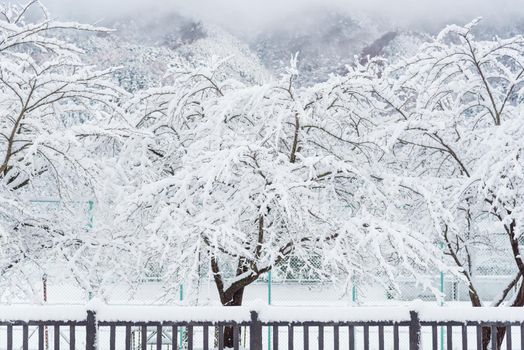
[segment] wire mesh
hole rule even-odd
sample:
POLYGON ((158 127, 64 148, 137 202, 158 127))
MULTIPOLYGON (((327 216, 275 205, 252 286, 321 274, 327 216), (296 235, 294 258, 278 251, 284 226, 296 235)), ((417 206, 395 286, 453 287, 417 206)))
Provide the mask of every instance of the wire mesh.
MULTIPOLYGON (((440 302, 432 291, 424 288, 412 278, 405 277, 397 279, 398 289, 386 288, 382 285, 364 283, 340 284, 323 282, 316 272, 323 262, 320 256, 314 256, 307 262, 293 256, 269 274, 263 275, 255 284, 248 287, 245 292, 244 301, 248 303, 254 300, 263 300, 274 305, 357 305, 403 303, 418 299, 430 302, 440 302)), ((183 285, 168 289, 168 293, 177 293, 167 299, 162 276, 163 266, 150 259, 139 277, 140 284, 132 289, 125 285, 114 285, 104 289, 104 300, 114 303, 125 303, 156 304, 173 301, 203 304, 215 303, 218 299, 213 280, 209 275, 202 275, 197 288, 190 289, 184 296, 183 285)), ((474 284, 482 299, 487 302, 494 300, 505 286, 515 277, 517 271, 507 234, 489 234, 489 239, 479 240, 468 246, 472 260, 470 273, 474 284)), ((73 281, 64 282, 60 275, 60 268, 55 271, 47 271, 40 276, 35 276, 31 290, 43 301, 55 303, 85 303, 91 297, 90 292, 73 281)), ((442 291, 444 302, 469 302, 469 288, 461 277, 435 271, 430 278, 435 289, 442 291)), ((92 227, 94 203, 88 200, 64 204, 56 200, 43 199, 34 201, 34 207, 51 215, 60 210, 76 210, 81 217, 77 223, 86 228, 92 227)), ((224 273, 234 276, 234 265, 234 261, 224 273)), ((24 297, 15 302, 34 302, 35 298, 24 297)), ((516 285, 508 299, 516 292, 516 285)), ((521 245, 524 245, 524 237, 521 237, 521 245)))

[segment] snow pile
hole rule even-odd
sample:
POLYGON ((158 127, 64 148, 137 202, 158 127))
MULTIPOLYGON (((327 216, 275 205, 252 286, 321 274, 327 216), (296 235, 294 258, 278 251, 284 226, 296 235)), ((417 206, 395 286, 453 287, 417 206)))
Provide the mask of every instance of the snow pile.
POLYGON ((507 307, 472 307, 458 306, 448 307, 424 306, 418 310, 420 319, 423 321, 436 321, 477 322, 524 322, 524 313, 521 308, 507 307))
POLYGON ((405 307, 276 307, 266 306, 259 311, 259 318, 264 322, 305 322, 309 321, 328 322, 350 322, 373 321, 388 321, 399 322, 409 320, 410 318, 409 308, 405 307))
POLYGON ((222 307, 218 306, 202 307, 194 307, 190 306, 186 307, 174 306, 105 306, 98 309, 96 314, 97 320, 110 322, 115 321, 152 322, 162 322, 166 321, 177 322, 186 322, 190 321, 197 322, 223 322, 228 321, 245 322, 250 320, 250 310, 245 307, 222 307))
POLYGON ((34 321, 84 321, 86 318, 86 307, 81 305, 2 305, 0 308, 0 321, 6 322, 7 321, 19 321, 23 322, 34 321))

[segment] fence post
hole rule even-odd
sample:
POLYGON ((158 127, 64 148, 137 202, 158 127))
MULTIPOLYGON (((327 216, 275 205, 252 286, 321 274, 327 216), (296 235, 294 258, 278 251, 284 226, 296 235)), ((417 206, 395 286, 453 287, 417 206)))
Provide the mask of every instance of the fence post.
POLYGON ((412 350, 419 350, 421 349, 420 345, 421 335, 421 325, 419 316, 418 312, 414 311, 410 311, 410 315, 409 336, 410 340, 409 342, 410 344, 409 349, 412 350))
POLYGON ((96 347, 97 337, 97 331, 96 316, 95 311, 89 310, 87 311, 86 328, 86 350, 96 350, 97 346, 96 347))
POLYGON ((262 350, 262 324, 258 318, 258 313, 255 311, 251 311, 250 335, 250 345, 249 349, 252 350, 262 350))

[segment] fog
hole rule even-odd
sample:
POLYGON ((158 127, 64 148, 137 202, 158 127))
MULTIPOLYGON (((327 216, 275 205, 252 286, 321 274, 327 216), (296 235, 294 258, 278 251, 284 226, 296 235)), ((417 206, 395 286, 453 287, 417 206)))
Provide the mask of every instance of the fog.
POLYGON ((489 24, 502 26, 514 21, 524 19, 524 11, 523 0, 89 0, 41 0, 56 17, 102 23, 106 21, 129 17, 142 18, 168 12, 176 12, 195 19, 214 23, 231 31, 246 33, 262 30, 292 23, 296 25, 324 10, 334 11, 380 19, 398 26, 409 28, 419 27, 434 28, 453 22, 463 23, 480 16, 489 24))

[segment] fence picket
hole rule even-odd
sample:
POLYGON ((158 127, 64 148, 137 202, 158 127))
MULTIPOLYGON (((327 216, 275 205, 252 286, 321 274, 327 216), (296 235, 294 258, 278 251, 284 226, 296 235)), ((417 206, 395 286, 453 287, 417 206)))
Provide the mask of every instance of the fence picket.
POLYGON ((156 350, 162 350, 162 326, 160 325, 157 326, 156 337, 156 350))
POLYGON ((468 350, 468 344, 467 331, 467 327, 468 326, 464 325, 462 327, 462 349, 464 350, 468 350))
POLYGON ((323 325, 319 325, 318 328, 318 349, 320 350, 324 350, 324 329, 323 325))
POLYGON ((141 329, 141 350, 147 350, 147 326, 142 326, 141 329))
POLYGON ((379 350, 384 350, 384 328, 383 326, 379 326, 379 350))
MULTIPOLYGON (((72 350, 76 350, 76 332, 75 327, 74 325, 70 325, 69 330, 69 349, 72 350)), ((126 350, 128 350, 127 348, 126 350)))
POLYGON ((13 350, 13 329, 11 324, 8 324, 7 327, 7 350, 13 350))
POLYGON ((279 327, 276 325, 273 326, 272 335, 273 339, 272 340, 273 344, 273 348, 274 350, 278 350, 279 348, 279 327))
POLYGON ((294 329, 293 325, 289 325, 288 328, 288 350, 293 350, 294 348, 294 329))
MULTIPOLYGON (((25 324, 22 327, 22 338, 23 336, 22 345, 22 349, 24 350, 28 350, 28 341, 29 337, 28 326, 29 325, 25 324)), ((43 335, 43 332, 42 333, 43 335)))
POLYGON ((496 328, 493 324, 491 327, 491 349, 494 350, 498 350, 497 345, 497 326, 496 328))
POLYGON ((177 350, 178 348, 178 326, 172 326, 172 335, 171 340, 172 338, 171 345, 171 346, 173 350, 177 350))
POLYGON ((60 350, 60 326, 58 325, 54 325, 54 350, 60 350))
POLYGON ((400 346, 399 331, 399 326, 396 322, 393 327, 393 336, 394 350, 399 350, 400 346))
POLYGON ((224 348, 224 338, 223 340, 224 334, 224 327, 221 325, 219 325, 218 328, 218 338, 219 336, 218 342, 219 346, 219 350, 223 350, 224 348))
POLYGON ((334 340, 333 338, 334 344, 334 350, 339 350, 339 337, 340 339, 339 332, 339 327, 340 326, 336 325, 334 327, 334 340))
POLYGON ((44 333, 45 335, 44 325, 39 325, 38 328, 38 350, 45 350, 44 347, 44 333))
MULTIPOLYGON (((186 329, 187 339, 187 349, 189 350, 193 350, 193 326, 189 325, 186 329)), ((236 335, 236 339, 234 336, 235 342, 235 350, 238 350, 238 331, 236 327, 233 329, 235 329, 237 333, 236 335)))
POLYGON ((126 325, 125 328, 125 350, 131 350, 131 335, 132 337, 131 330, 131 325, 126 325))
POLYGON ((364 350, 369 350, 369 327, 368 325, 364 325, 363 330, 364 328, 364 350))
POLYGON ((452 326, 448 325, 446 328, 446 333, 447 345, 447 349, 453 349, 452 330, 452 326))
POLYGON ((511 326, 507 326, 506 329, 506 349, 508 350, 512 350, 512 331, 511 326))
POLYGON ((349 326, 348 330, 349 334, 349 349, 351 350, 355 350, 355 341, 354 326, 349 326))
POLYGON ((482 350, 482 328, 481 326, 477 326, 477 350, 482 350))
POLYGON ((115 325, 111 325, 110 328, 110 350, 115 350, 116 342, 116 327, 115 325))
POLYGON ((304 331, 303 335, 304 339, 303 337, 304 350, 309 350, 309 333, 308 326, 306 325, 304 325, 303 330, 304 331))
POLYGON ((206 325, 204 325, 203 330, 203 350, 209 350, 209 327, 206 325))
POLYGON ((433 325, 432 328, 432 350, 438 350, 438 327, 437 325, 433 325))

